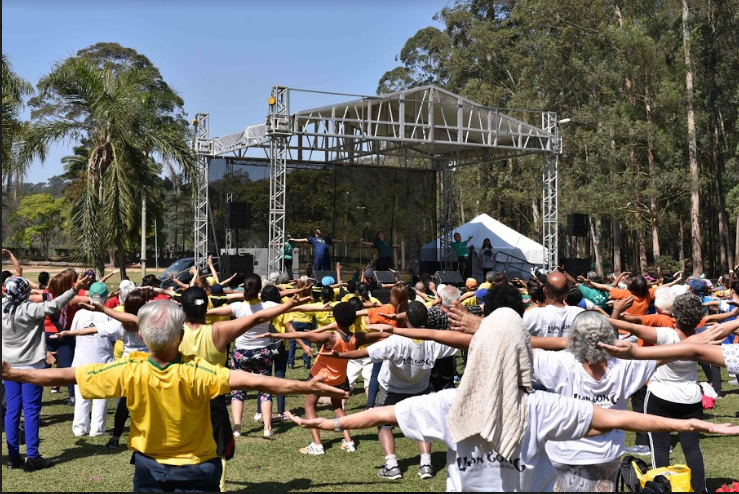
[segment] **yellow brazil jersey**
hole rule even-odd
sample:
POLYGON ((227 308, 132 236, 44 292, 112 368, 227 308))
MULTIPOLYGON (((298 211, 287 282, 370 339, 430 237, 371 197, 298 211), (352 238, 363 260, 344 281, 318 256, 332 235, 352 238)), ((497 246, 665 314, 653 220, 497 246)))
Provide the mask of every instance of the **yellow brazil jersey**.
POLYGON ((183 339, 180 345, 179 350, 181 353, 188 356, 199 357, 212 364, 226 365, 227 356, 225 352, 222 353, 217 350, 213 341, 212 332, 213 330, 212 325, 202 325, 197 329, 192 329, 185 323, 183 339))
POLYGON ((474 296, 472 296, 462 301, 461 304, 464 306, 468 306, 477 305, 477 298, 474 296))
MULTIPOLYGON (((273 326, 278 333, 286 333, 286 324, 292 320, 292 313, 287 312, 277 316, 270 321, 273 326)), ((284 346, 286 350, 289 348, 289 340, 284 340, 284 346)))
MULTIPOLYGON (((220 302, 216 307, 221 307, 225 303, 226 297, 210 296, 208 298, 208 305, 207 310, 211 310, 215 308, 214 299, 220 302)), ((206 324, 212 324, 219 321, 225 321, 230 320, 230 315, 224 316, 206 316, 206 324)))
MULTIPOLYGON (((338 302, 329 302, 329 310, 317 312, 315 313, 316 323, 317 328, 319 328, 330 324, 335 321, 331 307, 336 306, 338 302)), ((325 306, 326 304, 320 305, 325 306)))
MULTIPOLYGON (((355 319, 355 322, 349 329, 351 333, 367 333, 369 332, 366 327, 366 316, 360 316, 355 319)), ((366 344, 359 347, 359 349, 366 348, 371 344, 366 344)))
MULTIPOLYGON (((114 359, 116 360, 121 359, 124 351, 124 344, 122 339, 118 339, 114 344, 114 359)), ((112 309, 119 312, 124 312, 124 305, 120 305, 112 309)))
POLYGON ((213 436, 210 414, 210 400, 229 391, 229 370, 220 366, 214 366, 201 359, 179 355, 175 361, 163 366, 150 359, 148 354, 133 352, 124 359, 107 364, 93 364, 76 367, 75 376, 82 396, 88 399, 97 399, 125 397, 131 418, 131 424, 128 444, 130 449, 146 455, 163 464, 172 465, 200 464, 216 457, 216 446, 213 436))

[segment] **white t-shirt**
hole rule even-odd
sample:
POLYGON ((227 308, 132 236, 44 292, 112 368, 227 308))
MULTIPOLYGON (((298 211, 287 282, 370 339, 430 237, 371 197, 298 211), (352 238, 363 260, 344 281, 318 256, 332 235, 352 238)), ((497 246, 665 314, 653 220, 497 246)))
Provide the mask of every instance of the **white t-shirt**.
POLYGON ((725 344, 721 346, 722 350, 727 369, 730 374, 739 375, 739 345, 735 344, 725 344))
MULTIPOLYGON (((74 357, 71 367, 77 367, 82 365, 102 363, 108 363, 114 361, 113 347, 113 343, 121 338, 117 336, 108 335, 103 329, 103 332, 91 335, 80 336, 76 337, 76 342, 74 357)), ((82 309, 75 314, 70 329, 75 330, 92 327, 98 328, 98 331, 109 324, 113 319, 103 313, 91 311, 82 309)))
MULTIPOLYGON (((550 391, 560 395, 592 403, 607 409, 625 410, 628 398, 639 390, 649 379, 656 370, 656 361, 621 360, 612 358, 607 358, 607 370, 599 382, 586 372, 581 362, 569 351, 556 352, 552 351, 536 350, 534 357, 534 377, 550 391)), ((551 459, 557 462, 570 465, 586 465, 615 460, 624 452, 625 433, 621 430, 614 430, 601 436, 586 438, 575 441, 551 442, 547 444, 546 449, 551 459)))
MULTIPOLYGON (((664 400, 676 403, 689 404, 700 402, 702 398, 701 389, 697 383, 697 363, 693 361, 675 361, 658 368, 648 385, 648 390, 656 396, 664 400)), ((676 330, 669 328, 656 328, 657 334, 657 345, 665 345, 681 342, 676 330)))
POLYGON ((569 306, 557 307, 553 305, 548 305, 544 307, 537 307, 527 310, 524 314, 523 320, 527 329, 532 336, 547 337, 564 337, 568 336, 570 328, 575 317, 583 311, 581 307, 569 306))
POLYGON ((508 461, 491 449, 491 445, 476 435, 454 444, 447 423, 448 415, 457 390, 449 389, 434 394, 408 398, 395 405, 395 413, 399 426, 406 437, 418 441, 443 441, 447 447, 447 492, 479 491, 532 492, 553 491, 556 473, 545 451, 547 441, 574 440, 584 437, 588 431, 592 420, 593 407, 591 403, 564 397, 551 393, 537 392, 528 396, 528 419, 521 443, 508 461))
POLYGON ((421 393, 428 388, 430 375, 437 359, 449 357, 457 353, 456 349, 447 346, 433 341, 424 341, 414 340, 397 335, 392 335, 388 338, 375 343, 368 347, 369 357, 374 363, 384 361, 378 376, 378 382, 383 388, 392 393, 411 394, 421 393))
POLYGON ((144 342, 138 335, 138 331, 132 332, 125 331, 122 323, 116 320, 112 320, 108 323, 97 327, 99 336, 100 335, 111 337, 115 340, 122 339, 124 346, 124 350, 122 356, 124 357, 133 352, 149 353, 149 349, 144 342))
MULTIPOLYGON (((255 340, 248 339, 254 335, 263 334, 269 332, 269 322, 264 322, 253 327, 239 337, 235 341, 235 347, 239 349, 250 350, 255 350, 263 348, 269 345, 275 341, 270 338, 263 338, 255 340)), ((230 305, 234 317, 239 318, 249 316, 263 309, 270 308, 279 305, 273 302, 259 302, 253 305, 246 302, 238 302, 230 305)))

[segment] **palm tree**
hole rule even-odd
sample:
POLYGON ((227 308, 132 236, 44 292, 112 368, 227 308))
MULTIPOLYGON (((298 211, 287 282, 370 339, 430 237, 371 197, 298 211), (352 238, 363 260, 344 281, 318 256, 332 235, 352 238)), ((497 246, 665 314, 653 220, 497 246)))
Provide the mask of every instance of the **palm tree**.
MULTIPOLYGON (((72 57, 57 65, 39 83, 39 101, 46 104, 46 109, 29 133, 26 146, 30 149, 36 149, 61 140, 69 140, 89 144, 89 151, 84 169, 84 185, 73 207, 72 221, 75 226, 78 254, 88 264, 102 272, 107 253, 117 252, 120 260, 125 260, 125 247, 137 220, 135 193, 146 184, 150 153, 156 153, 179 164, 187 174, 191 173, 194 162, 186 145, 184 134, 175 132, 171 125, 149 125, 150 120, 145 103, 153 91, 149 72, 125 67, 115 69, 97 64, 82 57, 72 57), (143 136, 150 145, 145 151, 142 147, 143 136)), ((119 266, 125 276, 125 261, 119 266)))

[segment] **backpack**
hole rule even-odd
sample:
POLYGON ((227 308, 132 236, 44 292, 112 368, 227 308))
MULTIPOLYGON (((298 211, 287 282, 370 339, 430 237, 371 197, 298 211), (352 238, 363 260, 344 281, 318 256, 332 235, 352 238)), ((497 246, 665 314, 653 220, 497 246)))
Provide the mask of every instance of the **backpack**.
POLYGON ((641 483, 636 471, 637 468, 643 475, 649 470, 647 464, 642 460, 633 456, 627 455, 623 459, 619 468, 618 474, 616 482, 617 492, 642 492, 642 488, 641 483))

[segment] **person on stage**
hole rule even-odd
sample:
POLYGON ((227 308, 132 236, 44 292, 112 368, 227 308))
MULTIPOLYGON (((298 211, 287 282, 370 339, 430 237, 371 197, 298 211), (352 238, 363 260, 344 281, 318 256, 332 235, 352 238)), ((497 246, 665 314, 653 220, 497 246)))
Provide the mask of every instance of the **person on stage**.
POLYGON ((401 247, 400 244, 394 244, 386 240, 384 232, 378 231, 373 241, 372 242, 360 241, 361 245, 374 248, 377 252, 377 257, 376 270, 381 271, 385 271, 394 267, 393 262, 393 249, 401 247))
POLYGON ((331 268, 331 255, 329 246, 336 243, 343 243, 343 240, 335 240, 329 237, 324 237, 322 231, 319 229, 314 229, 314 236, 309 238, 291 239, 292 243, 296 244, 300 243, 313 245, 314 251, 314 271, 329 271, 331 268))

